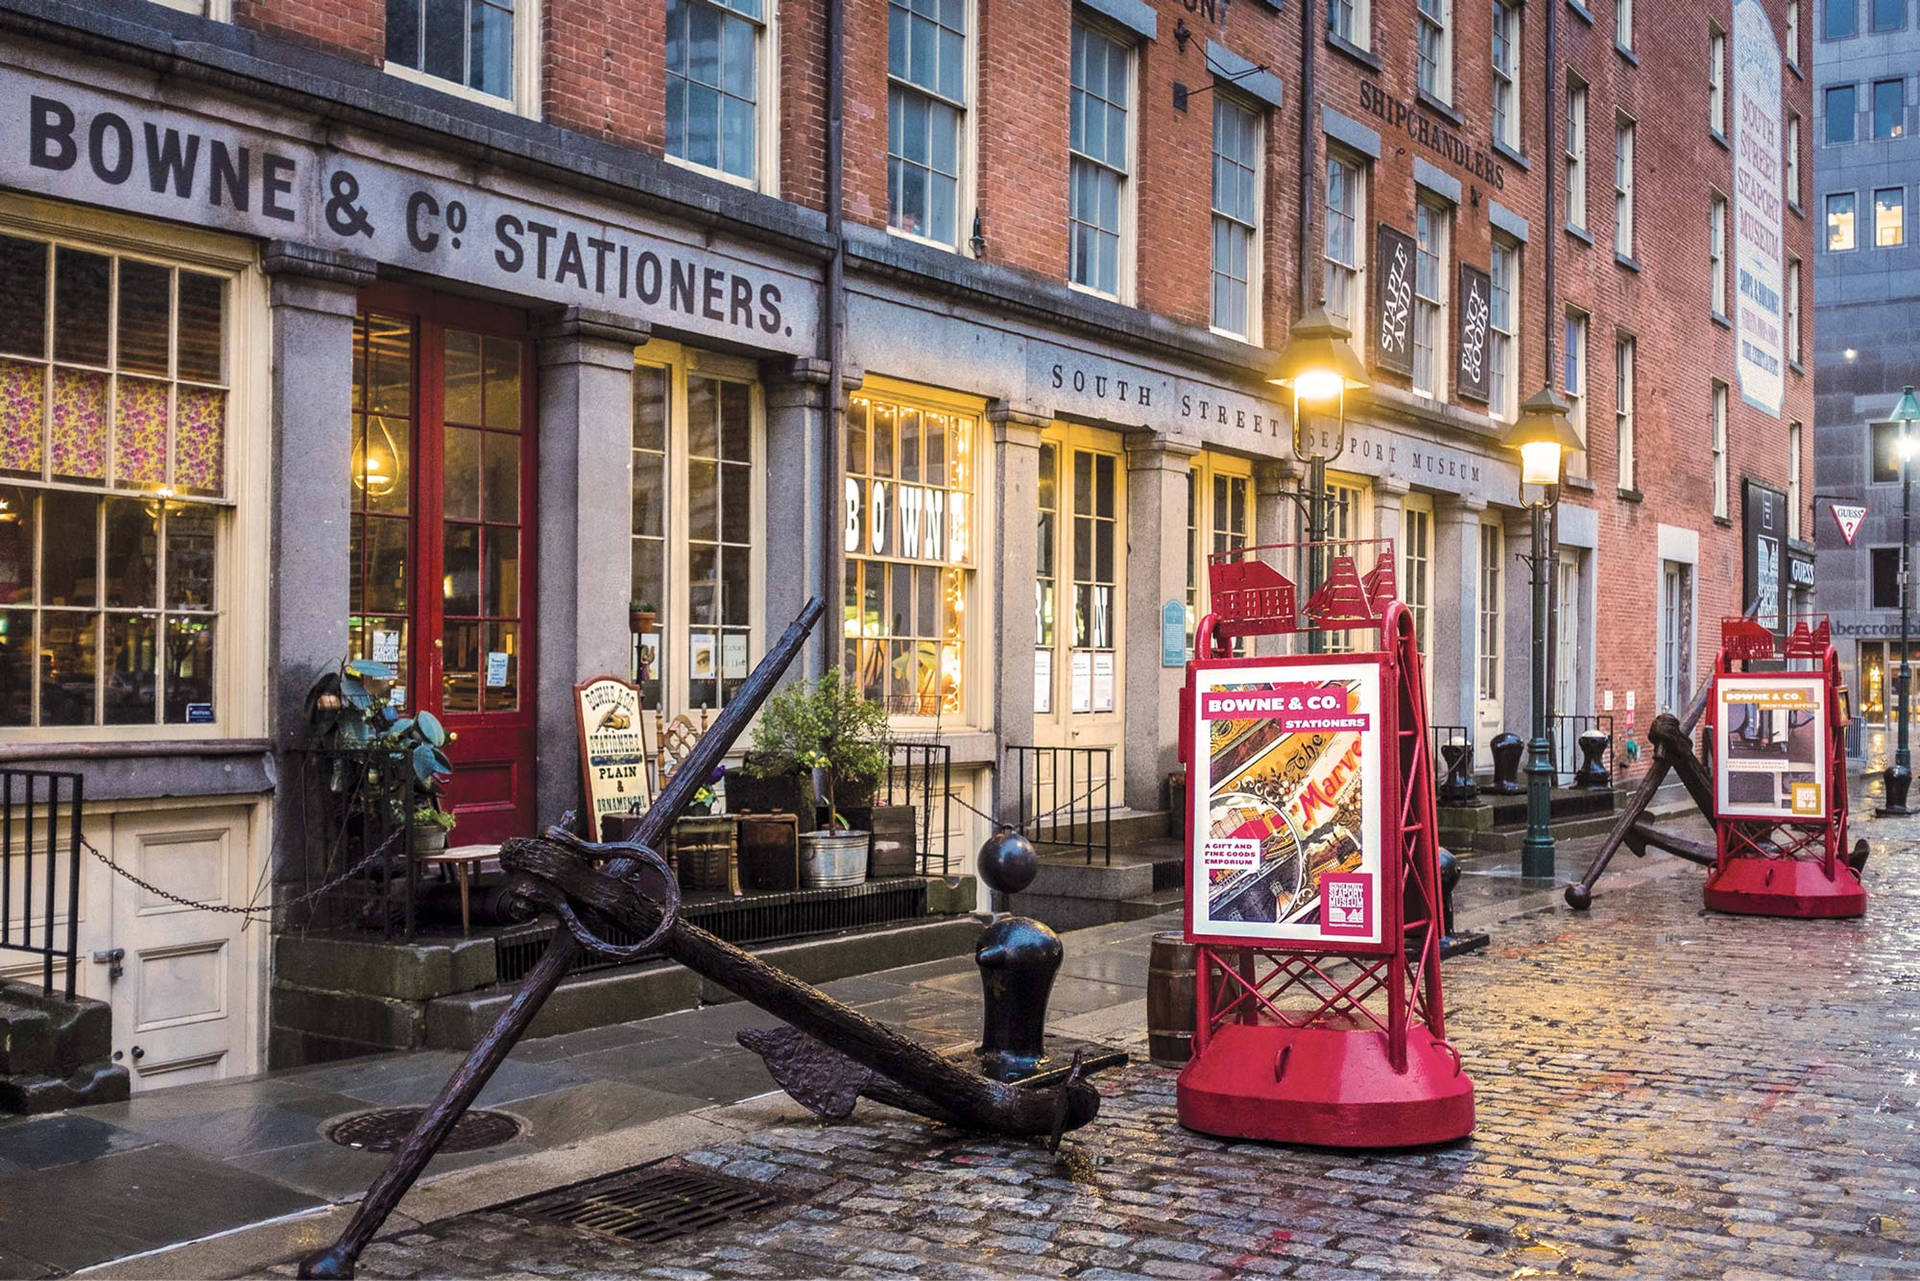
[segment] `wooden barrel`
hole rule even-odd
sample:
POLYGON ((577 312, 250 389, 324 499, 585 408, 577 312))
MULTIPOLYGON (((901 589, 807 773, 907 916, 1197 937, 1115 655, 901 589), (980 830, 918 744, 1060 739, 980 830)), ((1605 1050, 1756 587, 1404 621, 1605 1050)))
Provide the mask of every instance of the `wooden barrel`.
POLYGON ((1195 949, 1178 930, 1155 934, 1151 944, 1147 1001, 1149 1056, 1152 1062, 1165 1066, 1184 1066, 1191 1057, 1194 1026, 1195 949))

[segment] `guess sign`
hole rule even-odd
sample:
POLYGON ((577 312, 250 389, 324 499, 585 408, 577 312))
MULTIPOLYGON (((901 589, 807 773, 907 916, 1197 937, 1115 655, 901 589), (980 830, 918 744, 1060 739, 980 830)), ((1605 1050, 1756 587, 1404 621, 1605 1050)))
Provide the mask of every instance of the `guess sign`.
POLYGON ((1375 312, 1378 322, 1375 332, 1375 360, 1379 367, 1408 376, 1413 372, 1411 328, 1416 246, 1412 238, 1386 224, 1378 224, 1376 236, 1376 260, 1380 266, 1376 272, 1375 312))

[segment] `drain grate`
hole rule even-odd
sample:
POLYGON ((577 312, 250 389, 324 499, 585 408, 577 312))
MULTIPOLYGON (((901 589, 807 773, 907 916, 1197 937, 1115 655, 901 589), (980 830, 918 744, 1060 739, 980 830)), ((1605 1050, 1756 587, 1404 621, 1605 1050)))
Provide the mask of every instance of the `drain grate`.
MULTIPOLYGON (((325 1136, 337 1145, 377 1153, 392 1153, 412 1134, 424 1111, 418 1107, 364 1111, 337 1118, 325 1125, 325 1136)), ((437 1151, 441 1153, 465 1153, 494 1147, 518 1138, 522 1130, 522 1121, 506 1113, 484 1110, 469 1110, 461 1115, 452 1131, 437 1151)))
POLYGON ((554 1223, 641 1244, 656 1244, 687 1236, 781 1204, 783 1199, 756 1184, 678 1167, 657 1165, 636 1168, 503 1205, 495 1209, 530 1219, 554 1223))

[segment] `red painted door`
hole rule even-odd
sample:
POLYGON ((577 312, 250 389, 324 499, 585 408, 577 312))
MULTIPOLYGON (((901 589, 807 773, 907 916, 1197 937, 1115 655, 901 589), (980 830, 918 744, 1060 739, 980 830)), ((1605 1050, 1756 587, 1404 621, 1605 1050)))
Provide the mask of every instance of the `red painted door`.
POLYGON ((533 596, 534 403, 531 343, 518 313, 415 291, 381 286, 364 294, 356 339, 354 493, 356 508, 353 626, 354 653, 398 662, 407 709, 433 711, 455 737, 446 750, 456 769, 448 796, 457 821, 454 844, 491 843, 534 832, 534 711, 530 607, 533 596))

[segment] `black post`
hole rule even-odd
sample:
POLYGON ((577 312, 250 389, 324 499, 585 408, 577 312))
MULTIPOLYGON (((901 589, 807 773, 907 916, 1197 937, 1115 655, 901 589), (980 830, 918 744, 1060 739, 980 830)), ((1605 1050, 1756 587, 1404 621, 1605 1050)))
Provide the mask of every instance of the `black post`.
POLYGON ((1909 425, 1904 420, 1901 425, 1902 529, 1900 557, 1900 658, 1895 761, 1883 772, 1885 804, 1879 813, 1897 816, 1909 815, 1907 798, 1912 779, 1909 740, 1910 643, 1911 573, 1911 478, 1909 425))
POLYGON ((1532 736, 1529 748, 1527 817, 1528 827, 1522 850, 1522 876, 1531 879, 1550 879, 1554 873, 1554 840, 1550 826, 1551 790, 1555 772, 1548 748, 1546 710, 1547 673, 1545 660, 1547 604, 1546 503, 1530 504, 1531 530, 1530 564, 1532 596, 1532 736))
MULTIPOLYGON (((1317 451, 1308 459, 1307 531, 1308 551, 1307 582, 1304 596, 1309 599, 1320 587, 1324 571, 1324 558, 1321 543, 1327 538, 1329 521, 1326 503, 1326 461, 1317 451)), ((1308 653, 1325 652, 1325 632, 1316 626, 1307 633, 1308 653)))

